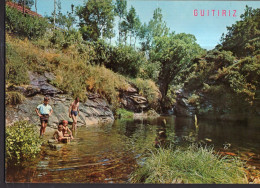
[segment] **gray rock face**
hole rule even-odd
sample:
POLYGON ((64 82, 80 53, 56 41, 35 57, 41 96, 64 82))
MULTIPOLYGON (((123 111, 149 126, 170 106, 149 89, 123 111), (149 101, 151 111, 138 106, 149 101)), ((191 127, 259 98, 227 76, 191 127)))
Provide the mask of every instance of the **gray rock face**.
MULTIPOLYGON (((113 114, 105 100, 98 98, 88 99, 86 103, 80 103, 79 110, 80 108, 80 114, 77 119, 77 126, 100 124, 98 123, 114 122, 114 118, 113 114)), ((43 102, 44 95, 36 95, 26 99, 23 103, 16 106, 6 106, 6 123, 9 124, 22 119, 28 120, 35 124, 40 124, 40 120, 35 111, 36 107, 43 102)), ((61 95, 59 94, 54 97, 51 97, 50 103, 48 103, 52 106, 54 113, 50 116, 48 125, 52 128, 57 128, 58 123, 62 120, 68 120, 71 125, 73 120, 69 117, 69 106, 73 99, 67 95, 61 95)))
POLYGON ((29 72, 30 84, 32 87, 37 88, 39 89, 41 94, 46 95, 54 96, 55 94, 59 94, 63 93, 62 91, 56 88, 47 82, 54 79, 54 75, 51 73, 49 73, 45 72, 44 75, 40 75, 36 73, 29 72))
POLYGON ((17 91, 23 94, 24 96, 29 97, 36 96, 34 95, 40 94, 52 96, 54 96, 57 94, 62 94, 63 92, 50 84, 48 82, 54 79, 56 77, 51 73, 46 72, 42 75, 40 75, 36 73, 28 72, 30 80, 30 84, 29 85, 19 86, 12 86, 7 89, 10 91, 17 91))
POLYGON ((174 107, 175 107, 175 114, 179 116, 186 116, 191 117, 195 115, 195 112, 196 108, 189 104, 188 101, 188 94, 182 90, 179 90, 175 93, 177 94, 176 103, 174 107))

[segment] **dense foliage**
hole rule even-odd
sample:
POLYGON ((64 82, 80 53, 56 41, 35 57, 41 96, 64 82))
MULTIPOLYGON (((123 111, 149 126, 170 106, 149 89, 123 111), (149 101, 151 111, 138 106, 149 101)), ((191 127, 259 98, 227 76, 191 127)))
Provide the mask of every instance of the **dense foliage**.
POLYGON ((28 15, 24 15, 16 9, 6 6, 6 15, 5 19, 6 23, 6 30, 21 37, 26 37, 29 39, 34 39, 42 37, 45 33, 47 29, 48 25, 47 19, 38 17, 33 17, 28 15))
POLYGON ((227 27, 228 33, 222 36, 221 43, 222 41, 220 48, 227 51, 232 51, 236 57, 243 57, 252 55, 256 55, 260 53, 260 9, 252 9, 252 7, 250 7, 246 6, 245 13, 240 16, 241 20, 236 22, 236 23, 229 27, 227 27))
POLYGON ((13 126, 10 126, 6 127, 6 158, 7 163, 12 165, 17 164, 25 160, 30 160, 31 158, 35 158, 40 149, 42 141, 39 137, 38 132, 35 125, 30 124, 26 121, 18 121, 20 122, 16 122, 13 126))
POLYGON ((132 77, 137 77, 138 74, 140 70, 140 66, 146 61, 147 61, 142 52, 140 52, 136 51, 133 47, 129 46, 127 46, 119 45, 118 47, 114 47, 111 54, 110 59, 111 60, 107 63, 105 63, 105 66, 110 69, 121 74, 132 77))
POLYGON ((243 169, 243 163, 235 158, 222 158, 216 154, 214 154, 212 149, 203 148, 192 145, 187 150, 177 149, 166 149, 160 148, 156 151, 150 154, 144 163, 145 164, 141 167, 131 175, 131 182, 136 183, 191 183, 218 184, 243 183, 247 183, 243 169))
POLYGON ((185 80, 184 89, 190 93, 189 103, 196 106, 197 114, 203 115, 211 113, 212 115, 237 114, 243 115, 256 113, 257 109, 259 109, 260 71, 259 37, 260 28, 259 30, 259 9, 254 9, 246 7, 245 13, 241 15, 241 20, 237 22, 230 27, 228 27, 228 34, 222 38, 222 44, 218 45, 216 49, 208 52, 199 58, 196 58, 188 69, 184 70, 183 74, 190 75, 183 80, 185 80))

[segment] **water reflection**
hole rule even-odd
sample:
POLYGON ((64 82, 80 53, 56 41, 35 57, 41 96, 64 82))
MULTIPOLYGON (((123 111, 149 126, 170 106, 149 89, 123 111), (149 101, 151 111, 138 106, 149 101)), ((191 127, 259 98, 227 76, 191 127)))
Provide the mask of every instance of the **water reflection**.
POLYGON ((186 145, 192 142, 198 142, 216 146, 216 150, 223 149, 225 143, 230 144, 228 150, 243 152, 252 152, 258 155, 260 154, 259 138, 260 128, 258 124, 259 119, 252 119, 247 122, 220 122, 205 120, 198 120, 198 128, 195 127, 193 118, 189 118, 170 116, 167 116, 154 119, 124 120, 117 120, 113 124, 90 127, 81 127, 76 130, 76 138, 69 144, 65 144, 59 150, 51 149, 48 145, 42 146, 42 150, 38 157, 31 162, 25 163, 21 166, 8 168, 6 172, 6 177, 8 182, 26 182, 81 183, 119 183, 128 182, 129 174, 145 159, 147 151, 159 147, 163 147, 172 142, 177 146, 186 145))

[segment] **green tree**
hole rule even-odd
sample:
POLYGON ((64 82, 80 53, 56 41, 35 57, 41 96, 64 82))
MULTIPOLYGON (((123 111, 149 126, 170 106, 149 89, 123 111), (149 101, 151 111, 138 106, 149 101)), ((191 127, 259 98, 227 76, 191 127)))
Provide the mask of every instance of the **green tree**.
POLYGON ((150 53, 150 58, 152 62, 156 63, 160 62, 160 68, 158 80, 159 89, 162 95, 161 107, 164 111, 166 101, 167 103, 166 97, 169 85, 178 74, 182 70, 186 68, 191 63, 191 59, 193 58, 201 52, 200 46, 196 43, 196 39, 194 35, 182 33, 177 35, 172 34, 168 36, 156 37, 155 36, 154 45, 150 53))
POLYGON ((260 52, 260 18, 260 9, 253 9, 250 7, 246 6, 245 13, 240 16, 241 20, 236 22, 236 23, 229 27, 227 27, 228 32, 226 35, 222 34, 221 42, 221 46, 217 46, 227 51, 232 51, 235 55, 239 57, 243 57, 256 54, 260 52))
POLYGON ((154 10, 153 17, 149 22, 148 24, 144 23, 140 29, 139 36, 140 36, 142 49, 144 51, 150 50, 152 46, 155 37, 158 37, 165 36, 169 33, 169 29, 167 26, 165 21, 163 21, 162 9, 158 8, 154 10))
POLYGON ((130 33, 130 47, 132 43, 132 37, 135 37, 135 33, 136 35, 140 27, 140 21, 138 17, 137 16, 135 8, 132 5, 128 13, 126 18, 127 20, 128 29, 130 33))
POLYGON ((49 21, 53 24, 54 24, 54 13, 55 15, 55 25, 60 29, 64 30, 69 31, 73 29, 73 25, 76 23, 76 19, 74 15, 73 9, 74 5, 72 3, 71 8, 71 12, 67 11, 67 14, 63 14, 61 11, 61 1, 59 0, 57 3, 57 13, 53 11, 52 14, 52 16, 47 17, 49 21))
POLYGON ((124 20, 127 14, 127 1, 125 0, 116 0, 115 12, 119 17, 119 22, 118 26, 119 34, 119 43, 121 43, 122 33, 122 29, 123 29, 121 25, 122 21, 123 18, 124 20))
POLYGON ((120 24, 119 26, 121 31, 123 40, 126 46, 127 42, 127 37, 129 30, 128 29, 128 25, 127 21, 123 20, 120 24))
POLYGON ((85 6, 78 6, 76 12, 76 13, 79 17, 80 22, 79 24, 83 37, 84 40, 90 40, 97 41, 99 37, 103 39, 107 38, 111 38, 112 35, 113 37, 113 25, 115 13, 114 10, 114 5, 112 4, 112 0, 90 0, 86 2, 85 6))

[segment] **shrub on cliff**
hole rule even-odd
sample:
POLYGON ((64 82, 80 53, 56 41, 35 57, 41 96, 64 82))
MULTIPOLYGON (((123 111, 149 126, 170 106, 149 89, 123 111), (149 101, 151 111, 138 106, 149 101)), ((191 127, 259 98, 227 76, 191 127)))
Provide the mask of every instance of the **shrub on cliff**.
POLYGON ((22 102, 25 98, 21 93, 14 91, 10 91, 12 92, 6 92, 6 101, 5 99, 6 104, 14 105, 22 103, 22 102))
POLYGON ((14 165, 26 160, 30 160, 31 158, 35 158, 40 149, 42 141, 39 137, 38 132, 36 126, 31 124, 26 121, 19 121, 14 124, 14 125, 6 127, 6 160, 8 164, 14 165))
POLYGON ((157 109, 158 105, 158 101, 160 97, 161 97, 160 92, 154 81, 146 79, 137 78, 135 79, 131 79, 131 81, 139 90, 139 94, 143 96, 144 97, 146 97, 148 101, 152 108, 157 109))

